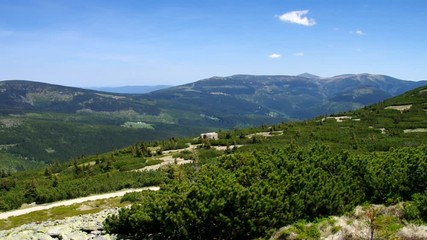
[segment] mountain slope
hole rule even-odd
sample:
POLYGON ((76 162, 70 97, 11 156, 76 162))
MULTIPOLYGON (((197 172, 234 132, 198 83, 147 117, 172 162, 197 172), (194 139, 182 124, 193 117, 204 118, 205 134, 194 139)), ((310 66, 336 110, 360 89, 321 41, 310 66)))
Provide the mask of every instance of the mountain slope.
POLYGON ((0 177, 0 209, 18 208, 22 203, 36 201, 40 203, 131 187, 161 184, 161 189, 158 193, 130 194, 125 199, 140 203, 120 212, 119 217, 111 217, 106 221, 107 231, 144 238, 149 236, 154 239, 194 237, 232 239, 241 238, 250 239, 268 236, 273 230, 298 221, 310 221, 336 214, 342 214, 363 203, 393 204, 403 200, 419 200, 405 213, 410 213, 409 219, 425 218, 427 152, 427 87, 421 87, 382 102, 354 111, 297 122, 284 123, 268 126, 220 131, 218 140, 206 140, 195 138, 182 139, 176 138, 165 141, 141 142, 126 148, 61 164, 55 163, 42 170, 16 173, 0 177), (181 166, 167 166, 159 171, 135 171, 162 159, 173 164, 185 159, 194 163, 181 166))
POLYGON ((340 239, 359 239, 367 236, 374 238, 424 239, 426 228, 419 228, 425 233, 415 235, 406 233, 417 228, 404 228, 408 221, 420 224, 426 221, 427 153, 427 117, 427 87, 422 87, 381 103, 339 115, 299 122, 276 125, 257 130, 249 129, 225 133, 218 141, 211 141, 212 145, 232 139, 250 138, 252 144, 221 156, 179 168, 168 168, 165 172, 172 172, 173 181, 156 194, 136 194, 129 196, 136 204, 107 219, 105 225, 107 232, 143 238, 163 239, 168 238, 265 239, 279 227, 294 225, 280 230, 276 239, 321 239, 321 231, 330 232, 340 239), (352 219, 347 218, 345 223, 334 224, 339 220, 327 217, 334 215, 348 213, 358 205, 369 203, 376 204, 395 204, 402 201, 412 201, 390 209, 397 214, 384 214, 385 208, 372 206, 362 212, 359 207, 356 215, 358 221, 354 221, 355 229, 351 229, 352 219), (422 131, 406 131, 418 127, 422 131), (306 225, 307 221, 315 221, 306 225))
POLYGON ((154 108, 150 108, 152 104, 132 101, 132 97, 124 94, 114 94, 78 88, 27 81, 2 81, 0 84, 0 111, 9 110, 26 110, 43 111, 67 113, 74 113, 86 110, 90 111, 107 112, 120 111, 132 109, 137 112, 142 113, 158 114, 158 110, 154 108))
POLYGON ((0 169, 25 169, 39 164, 32 164, 37 161, 47 163, 57 160, 63 161, 89 154, 95 154, 126 146, 141 140, 158 140, 175 136, 182 136, 188 134, 195 134, 203 130, 196 127, 188 128, 184 126, 180 128, 161 119, 156 121, 155 126, 145 122, 142 116, 162 116, 160 110, 153 103, 136 95, 139 99, 135 100, 134 95, 122 94, 115 94, 27 81, 2 81, 0 85, 0 154, 3 154, 0 163, 0 169))
MULTIPOLYGON (((303 74, 298 76, 268 76, 236 75, 228 77, 215 77, 180 86, 158 91, 148 94, 150 98, 165 101, 165 105, 161 106, 167 108, 166 104, 173 104, 176 109, 196 109, 203 114, 223 119, 225 114, 230 113, 239 116, 246 116, 248 120, 256 116, 255 122, 271 122, 289 119, 308 119, 320 115, 354 109, 383 100, 420 86, 427 84, 426 80, 418 82, 400 80, 382 75, 360 74, 351 74, 328 78, 322 78, 308 74, 303 74), (175 105, 169 100, 180 100, 175 105)), ((232 118, 234 116, 226 116, 232 118)))
POLYGON ((360 74, 356 75, 343 75, 331 78, 322 78, 308 74, 296 76, 264 76, 238 75, 227 77, 215 77, 184 85, 161 90, 146 94, 118 94, 26 81, 0 81, 0 153, 4 155, 3 159, 10 159, 0 163, 0 167, 23 168, 29 167, 31 160, 49 162, 56 160, 62 161, 87 154, 92 154, 122 147, 141 140, 157 140, 174 137, 194 135, 206 131, 271 124, 285 121, 307 119, 318 116, 362 107, 382 100, 426 83, 400 80, 381 75, 360 74))

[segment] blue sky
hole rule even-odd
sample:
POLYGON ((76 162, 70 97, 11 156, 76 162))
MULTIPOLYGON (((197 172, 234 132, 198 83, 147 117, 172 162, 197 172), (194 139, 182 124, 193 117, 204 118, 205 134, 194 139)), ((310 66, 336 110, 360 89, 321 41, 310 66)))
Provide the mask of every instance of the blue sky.
POLYGON ((371 73, 384 74, 407 80, 427 80, 427 1, 423 0, 227 0, 28 0, 0 0, 0 80, 13 79, 24 79, 78 87, 164 84, 177 85, 215 76, 227 76, 237 74, 280 75, 294 75, 307 72, 325 77, 348 73, 371 73))

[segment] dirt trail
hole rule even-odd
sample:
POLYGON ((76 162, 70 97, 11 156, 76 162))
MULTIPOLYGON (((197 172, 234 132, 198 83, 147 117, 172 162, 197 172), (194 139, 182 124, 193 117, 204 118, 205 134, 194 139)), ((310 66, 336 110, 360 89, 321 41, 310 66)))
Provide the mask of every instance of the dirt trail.
MULTIPOLYGON (((130 192, 135 192, 139 191, 148 190, 156 191, 160 189, 159 187, 155 186, 154 187, 150 187, 135 189, 131 189, 123 190, 116 192, 96 195, 85 197, 67 200, 52 203, 48 204, 38 205, 32 207, 5 212, 0 212, 0 219, 5 219, 12 216, 17 216, 22 215, 36 211, 49 209, 60 206, 66 206, 87 201, 92 201, 101 199, 105 199, 115 197, 120 197, 130 192)), ((171 156, 171 154, 185 150, 192 150, 196 149, 199 145, 190 145, 186 148, 173 150, 163 151, 163 154, 168 154, 158 159, 162 160, 162 162, 158 164, 150 166, 145 167, 141 169, 133 170, 134 171, 141 171, 156 170, 166 165, 175 164, 179 165, 183 164, 192 163, 194 160, 185 160, 181 158, 175 158, 171 156)), ((212 147, 218 150, 226 150, 227 146, 214 146, 212 147)), ((240 147, 244 145, 239 145, 235 147, 240 147)))
MULTIPOLYGON (((142 171, 157 170, 162 167, 167 165, 171 165, 174 164, 179 165, 191 163, 194 161, 192 160, 186 160, 182 158, 174 158, 171 154, 180 152, 185 150, 189 150, 192 151, 201 145, 199 144, 197 145, 190 145, 187 147, 188 148, 163 151, 162 155, 163 154, 167 155, 159 158, 157 159, 162 160, 162 162, 158 164, 144 167, 144 168, 139 169, 135 170, 132 171, 142 171)), ((212 146, 212 148, 214 148, 219 151, 225 151, 227 148, 227 146, 212 146)), ((240 147, 244 145, 242 145, 237 145, 234 147, 240 147)))
POLYGON ((136 171, 144 171, 157 170, 163 166, 175 164, 180 165, 184 164, 191 163, 194 161, 192 160, 186 160, 182 158, 173 158, 171 154, 180 152, 185 150, 189 150, 191 151, 197 148, 200 145, 192 145, 190 144, 187 148, 181 149, 167 150, 162 152, 164 153, 161 154, 167 155, 159 158, 157 159, 162 160, 162 162, 158 164, 144 167, 145 168, 133 170, 136 171))
POLYGON ((46 204, 41 205, 37 205, 33 207, 5 212, 0 213, 0 219, 6 219, 12 216, 17 216, 22 215, 36 211, 50 209, 55 207, 64 206, 68 206, 73 204, 80 203, 88 201, 92 201, 116 197, 120 197, 130 192, 135 192, 147 190, 158 191, 161 187, 153 186, 149 187, 134 189, 128 189, 115 192, 96 195, 79 198, 67 200, 46 204))
POLYGON ((194 161, 192 160, 185 160, 181 158, 174 158, 171 156, 166 156, 158 159, 164 161, 158 164, 145 167, 141 169, 135 170, 136 171, 142 171, 157 170, 162 167, 166 165, 176 164, 179 165, 184 164, 191 163, 194 161))

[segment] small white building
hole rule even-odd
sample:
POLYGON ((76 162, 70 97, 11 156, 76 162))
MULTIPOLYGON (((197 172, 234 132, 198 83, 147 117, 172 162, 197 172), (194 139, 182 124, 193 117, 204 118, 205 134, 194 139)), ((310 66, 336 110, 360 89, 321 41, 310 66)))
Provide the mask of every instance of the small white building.
POLYGON ((218 134, 219 133, 214 132, 210 132, 208 133, 204 133, 200 134, 200 138, 202 139, 206 139, 217 140, 219 139, 218 134))

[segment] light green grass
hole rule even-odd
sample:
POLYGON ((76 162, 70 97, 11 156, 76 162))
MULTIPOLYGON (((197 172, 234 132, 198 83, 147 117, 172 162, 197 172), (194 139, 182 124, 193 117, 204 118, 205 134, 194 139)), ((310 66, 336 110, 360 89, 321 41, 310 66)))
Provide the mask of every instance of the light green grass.
POLYGON ((46 210, 37 211, 23 215, 19 216, 10 217, 7 219, 0 219, 0 230, 5 230, 17 227, 22 225, 27 224, 34 222, 41 222, 49 220, 58 220, 74 216, 86 214, 91 214, 96 213, 108 208, 123 207, 129 204, 128 202, 120 203, 121 197, 116 198, 104 199, 101 200, 91 201, 82 203, 65 206, 58 207, 46 210))

